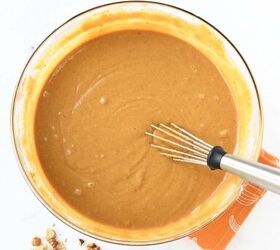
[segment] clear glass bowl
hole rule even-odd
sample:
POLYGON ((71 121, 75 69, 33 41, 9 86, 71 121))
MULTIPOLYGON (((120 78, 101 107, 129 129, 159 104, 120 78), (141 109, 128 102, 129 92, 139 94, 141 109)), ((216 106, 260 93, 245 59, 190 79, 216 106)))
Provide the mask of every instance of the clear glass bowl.
POLYGON ((161 3, 129 1, 105 5, 88 10, 72 18, 51 33, 41 44, 32 55, 24 69, 16 90, 13 103, 11 116, 12 134, 16 152, 22 172, 31 189, 38 199, 58 218, 66 224, 83 233, 102 240, 123 244, 134 245, 144 245, 161 243, 171 241, 187 235, 205 226, 223 213, 239 196, 243 183, 241 179, 228 174, 216 192, 206 201, 201 206, 196 212, 179 222, 159 228, 137 230, 119 229, 93 222, 70 207, 55 191, 48 181, 41 168, 36 152, 33 130, 35 107, 41 90, 47 78, 64 56, 83 43, 97 36, 118 30, 135 29, 145 29, 163 32, 175 36, 192 44, 211 59, 226 79, 233 93, 237 106, 239 118, 239 126, 238 143, 235 149, 236 154, 244 156, 249 159, 256 160, 260 152, 262 139, 262 111, 257 88, 252 75, 244 59, 232 43, 215 27, 196 15, 187 11, 161 3))

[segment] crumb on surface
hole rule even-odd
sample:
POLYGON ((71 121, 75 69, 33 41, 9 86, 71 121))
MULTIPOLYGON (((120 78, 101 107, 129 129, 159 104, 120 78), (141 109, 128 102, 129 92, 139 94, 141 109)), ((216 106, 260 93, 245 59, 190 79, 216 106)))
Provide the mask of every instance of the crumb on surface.
POLYGON ((57 249, 57 247, 59 244, 59 242, 54 238, 52 238, 48 240, 49 244, 51 245, 53 249, 57 249))
MULTIPOLYGON (((32 240, 32 246, 31 250, 67 250, 67 246, 66 243, 68 242, 68 238, 64 238, 64 242, 62 239, 60 242, 58 235, 60 235, 60 234, 56 232, 53 228, 56 225, 54 224, 53 223, 52 228, 51 228, 47 228, 45 237, 41 238, 37 236, 34 236, 32 240)), ((80 238, 79 241, 79 245, 82 247, 75 250, 81 249, 90 250, 102 250, 99 246, 94 243, 89 243, 85 245, 85 240, 80 238)))
POLYGON ((88 245, 87 243, 86 250, 100 250, 100 247, 98 246, 94 243, 89 243, 88 245))
POLYGON ((53 249, 55 250, 66 250, 66 247, 64 243, 62 242, 58 242, 57 246, 55 246, 57 247, 53 249))
POLYGON ((52 228, 48 228, 46 232, 46 240, 55 239, 56 237, 56 233, 52 228))
POLYGON ((41 246, 41 238, 40 238, 36 236, 32 239, 32 246, 41 246))
POLYGON ((81 247, 83 245, 85 241, 83 239, 79 239, 79 243, 81 247))

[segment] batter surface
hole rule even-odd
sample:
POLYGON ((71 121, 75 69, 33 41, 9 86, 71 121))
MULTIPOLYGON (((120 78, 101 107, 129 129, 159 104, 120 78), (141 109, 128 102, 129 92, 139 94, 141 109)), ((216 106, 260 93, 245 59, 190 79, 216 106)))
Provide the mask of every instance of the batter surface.
POLYGON ((144 134, 151 124, 174 122, 213 144, 219 144, 229 151, 233 151, 237 138, 237 113, 231 93, 219 71, 205 56, 189 44, 174 37, 155 32, 131 30, 113 33, 97 38, 79 48, 61 62, 46 83, 40 97, 35 118, 35 133, 37 152, 43 169, 49 180, 59 194, 70 205, 93 220, 109 225, 132 229, 162 226, 175 221, 187 215, 209 197, 223 180, 225 174, 221 171, 210 172, 207 168, 194 165, 182 165, 160 155, 157 150, 150 147, 150 138, 144 134))

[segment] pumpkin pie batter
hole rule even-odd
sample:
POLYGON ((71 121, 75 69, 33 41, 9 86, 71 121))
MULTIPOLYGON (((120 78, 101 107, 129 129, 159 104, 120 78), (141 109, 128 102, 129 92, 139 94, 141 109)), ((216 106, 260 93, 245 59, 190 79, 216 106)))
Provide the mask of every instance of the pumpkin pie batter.
POLYGON ((75 50, 62 61, 46 82, 37 105, 35 120, 35 133, 37 153, 47 177, 59 195, 71 206, 94 221, 117 227, 134 229, 158 227, 174 222, 189 214, 214 193, 217 187, 225 179, 222 171, 213 172, 202 166, 180 164, 160 155, 157 150, 150 147, 150 139, 144 133, 151 124, 174 122, 192 132, 212 144, 219 144, 229 152, 233 151, 237 138, 237 114, 235 104, 230 91, 220 72, 209 59, 188 43, 166 34, 147 31, 128 30, 108 34, 94 39, 75 50))

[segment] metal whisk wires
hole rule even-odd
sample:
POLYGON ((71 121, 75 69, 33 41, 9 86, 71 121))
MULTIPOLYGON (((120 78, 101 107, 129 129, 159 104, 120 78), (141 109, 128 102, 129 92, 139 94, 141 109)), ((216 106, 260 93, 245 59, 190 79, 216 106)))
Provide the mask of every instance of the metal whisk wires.
POLYGON ((171 158, 176 161, 198 164, 202 165, 207 166, 207 157, 213 146, 198 138, 190 133, 184 129, 173 123, 168 124, 168 125, 160 123, 159 125, 150 124, 153 129, 153 132, 146 132, 146 134, 154 138, 153 142, 151 146, 160 150, 160 154, 171 158))
MULTIPOLYGON (((260 187, 280 194, 280 168, 273 168, 267 165, 256 162, 249 161, 240 157, 226 152, 221 146, 217 145, 213 146, 193 135, 184 129, 173 123, 168 124, 168 125, 160 123, 159 125, 151 125, 153 132, 146 132, 146 134, 152 137, 152 146, 158 149, 162 155, 173 158, 173 160, 187 163, 191 163, 208 166, 210 170, 222 170, 240 177, 260 187)), ((248 200, 248 194, 246 194, 242 201, 248 200)))

